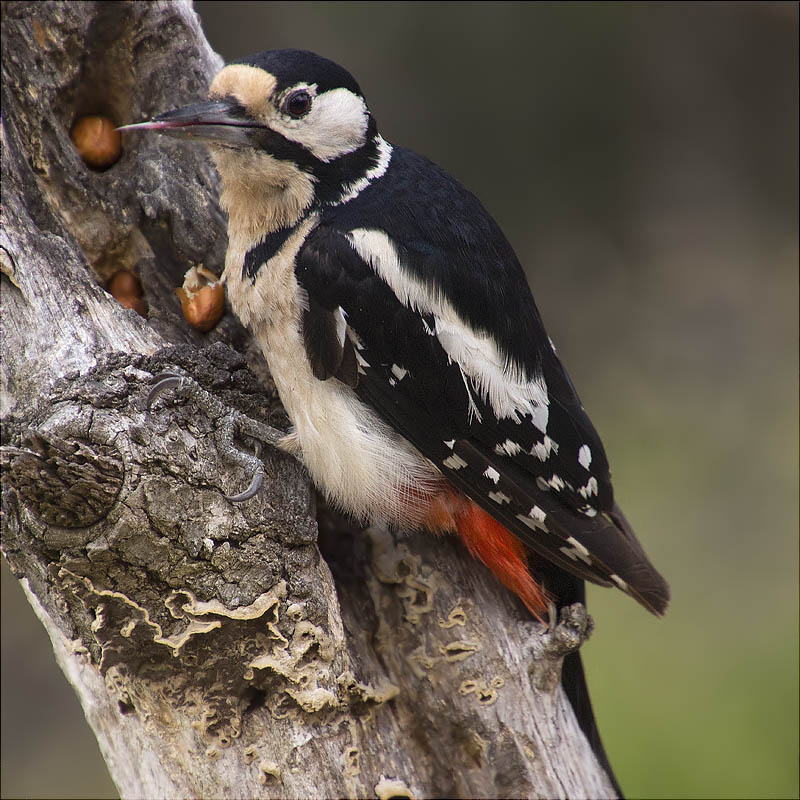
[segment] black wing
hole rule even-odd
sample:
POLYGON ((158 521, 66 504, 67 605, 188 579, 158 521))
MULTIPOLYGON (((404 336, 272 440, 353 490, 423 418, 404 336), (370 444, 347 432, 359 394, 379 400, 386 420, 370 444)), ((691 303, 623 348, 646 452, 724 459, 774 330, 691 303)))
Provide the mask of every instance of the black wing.
POLYGON ((318 378, 336 376, 354 349, 358 381, 348 380, 358 394, 440 468, 447 478, 538 553, 573 574, 596 583, 619 586, 656 614, 664 611, 669 589, 648 560, 613 500, 607 460, 600 441, 550 343, 516 257, 497 226, 474 197, 433 164, 406 151, 396 151, 386 175, 344 206, 327 211, 298 254, 296 276, 310 298, 304 317, 306 347, 318 378), (548 395, 546 427, 535 413, 498 416, 489 397, 445 348, 435 313, 389 286, 365 253, 356 252, 353 231, 366 229, 386 235, 411 286, 426 288, 429 297, 446 297, 457 315, 471 331, 492 337, 506 364, 516 365, 522 375, 542 377, 548 395), (344 336, 337 332, 337 314, 348 324, 344 336))

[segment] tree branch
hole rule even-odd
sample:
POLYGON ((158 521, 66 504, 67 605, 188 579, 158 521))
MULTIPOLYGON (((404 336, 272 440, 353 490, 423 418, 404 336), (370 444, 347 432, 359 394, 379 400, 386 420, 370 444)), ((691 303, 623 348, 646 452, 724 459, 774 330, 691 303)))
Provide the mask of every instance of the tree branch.
POLYGON ((244 488, 250 476, 226 458, 221 416, 189 393, 168 393, 148 412, 145 400, 155 373, 178 367, 227 406, 265 424, 286 425, 261 354, 230 314, 207 336, 187 327, 173 290, 192 263, 220 272, 227 237, 216 202, 217 178, 202 153, 156 137, 140 139, 107 171, 93 171, 81 160, 68 135, 76 119, 91 112, 122 125, 203 96, 220 63, 205 40, 188 3, 7 3, 3 21, 2 224, 3 352, 3 550, 52 640, 58 662, 74 687, 123 797, 236 796, 251 797, 614 796, 559 686, 560 658, 587 637, 591 624, 581 607, 572 607, 555 630, 547 632, 453 540, 372 529, 363 534, 317 502, 303 470, 294 460, 272 450, 263 453, 266 486, 255 499, 235 507, 223 497, 244 488), (122 268, 140 277, 147 318, 123 307, 102 288, 122 268))

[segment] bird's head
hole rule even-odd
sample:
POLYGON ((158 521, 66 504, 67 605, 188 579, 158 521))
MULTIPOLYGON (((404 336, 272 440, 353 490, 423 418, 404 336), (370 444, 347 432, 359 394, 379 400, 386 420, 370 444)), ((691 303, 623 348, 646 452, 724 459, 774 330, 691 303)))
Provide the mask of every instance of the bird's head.
POLYGON ((229 64, 215 78, 209 90, 209 100, 169 111, 147 122, 122 127, 124 131, 149 130, 208 144, 223 181, 222 203, 231 212, 246 195, 288 192, 301 210, 315 203, 335 202, 344 187, 363 176, 380 158, 380 137, 357 82, 344 68, 316 54, 299 50, 277 50, 260 53, 229 64))

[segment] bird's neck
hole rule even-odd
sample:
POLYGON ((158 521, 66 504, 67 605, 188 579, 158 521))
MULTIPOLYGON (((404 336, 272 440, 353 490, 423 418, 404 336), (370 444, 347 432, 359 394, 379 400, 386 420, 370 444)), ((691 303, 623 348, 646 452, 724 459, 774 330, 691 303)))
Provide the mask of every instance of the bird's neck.
POLYGON ((213 148, 212 154, 222 181, 220 204, 229 216, 228 234, 230 238, 238 240, 238 244, 250 246, 270 233, 296 224, 310 207, 314 199, 314 188, 311 177, 291 163, 278 160, 265 153, 255 153, 223 148, 213 148))

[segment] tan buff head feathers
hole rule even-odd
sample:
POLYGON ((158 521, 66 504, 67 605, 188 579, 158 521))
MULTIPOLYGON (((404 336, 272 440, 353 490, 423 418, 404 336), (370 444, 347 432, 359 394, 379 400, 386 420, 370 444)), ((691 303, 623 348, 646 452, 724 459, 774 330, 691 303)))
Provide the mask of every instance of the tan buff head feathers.
MULTIPOLYGON (((210 150, 223 182, 220 203, 229 216, 229 237, 234 240, 251 241, 259 231, 269 231, 295 223, 313 200, 313 185, 309 176, 292 163, 277 160, 265 151, 233 149, 211 145, 210 150)), ((211 99, 234 98, 244 109, 248 117, 258 124, 270 127, 278 114, 273 98, 277 82, 274 76, 262 69, 245 64, 233 64, 224 68, 213 81, 209 94, 211 99)))
POLYGON ((233 97, 238 101, 253 120, 265 125, 269 124, 276 111, 273 101, 273 96, 277 83, 274 76, 262 69, 245 64, 234 64, 226 67, 218 74, 212 83, 209 93, 210 99, 222 99, 226 97, 233 97))
POLYGON ((215 79, 210 90, 211 99, 233 98, 244 108, 245 112, 255 123, 266 127, 288 140, 300 145, 320 160, 326 163, 356 150, 365 143, 369 122, 369 112, 362 97, 347 88, 341 87, 319 92, 316 83, 301 81, 276 93, 278 80, 266 70, 246 64, 233 64, 224 68, 215 79), (311 98, 310 111, 299 118, 294 118, 284 110, 284 99, 299 91, 307 93, 311 98))

